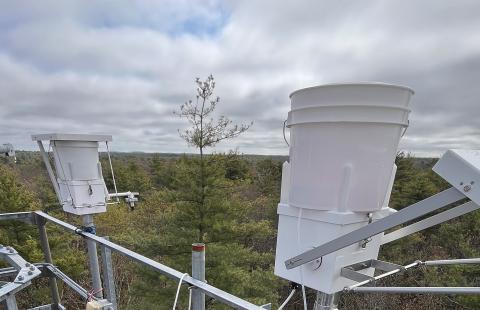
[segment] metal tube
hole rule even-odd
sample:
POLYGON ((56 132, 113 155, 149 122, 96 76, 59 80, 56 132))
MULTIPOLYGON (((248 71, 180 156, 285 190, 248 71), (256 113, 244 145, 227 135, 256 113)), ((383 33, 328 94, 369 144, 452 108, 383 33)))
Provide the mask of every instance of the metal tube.
MULTIPOLYGON (((53 260, 52 258, 48 240, 48 237, 45 224, 46 224, 46 220, 40 216, 36 216, 36 220, 39 233, 40 244, 44 255, 45 262, 49 264, 53 264, 53 260)), ((61 301, 59 293, 56 279, 54 275, 49 275, 49 284, 53 305, 58 309, 61 301)))
POLYGON ((441 260, 436 260, 426 261, 425 260, 424 265, 430 266, 441 265, 446 265, 465 264, 480 264, 480 258, 473 258, 471 259, 461 259, 441 260))
POLYGON ((111 194, 111 193, 108 194, 109 198, 120 197, 127 197, 133 195, 137 196, 140 194, 137 192, 133 192, 127 191, 129 192, 123 192, 115 193, 111 194))
POLYGON ((51 166, 50 163, 49 159, 45 151, 42 141, 38 140, 37 143, 40 149, 40 153, 45 164, 47 169, 47 171, 51 181, 54 188, 55 193, 60 204, 63 205, 62 200, 59 189, 58 184, 51 166))
MULTIPOLYGON (((96 243, 90 239, 86 239, 87 247, 87 251, 88 255, 89 263, 90 274, 92 279, 92 287, 95 296, 99 298, 103 298, 101 278, 100 279, 100 274, 98 258, 97 249, 96 243)), ((87 228, 90 227, 94 228, 93 219, 93 214, 82 215, 83 226, 87 228)))
MULTIPOLYGON (((88 291, 82 287, 54 266, 50 264, 46 264, 42 265, 36 265, 38 268, 47 269, 48 271, 67 285, 83 298, 88 299, 88 291)), ((94 296, 93 295, 93 299, 95 300, 99 299, 94 296)))
POLYGON ((351 290, 352 292, 359 293, 378 293, 401 294, 480 294, 480 287, 358 287, 351 290))
POLYGON ((391 242, 409 235, 439 224, 460 216, 474 211, 480 208, 480 206, 471 201, 468 202, 463 204, 435 215, 392 232, 385 235, 382 239, 382 244, 385 244, 391 242))
POLYGON ((114 251, 142 264, 150 267, 170 278, 178 281, 183 277, 183 282, 187 283, 196 287, 207 295, 225 304, 237 309, 254 310, 262 310, 262 308, 240 298, 221 290, 206 283, 193 278, 189 276, 184 277, 184 273, 176 270, 144 256, 123 247, 119 245, 92 234, 80 231, 75 226, 60 220, 41 211, 35 211, 34 213, 59 226, 71 232, 74 232, 94 242, 101 244, 114 251))
POLYGON ((337 310, 338 298, 338 293, 334 294, 328 294, 318 291, 317 292, 315 303, 313 309, 316 310, 337 310))
MULTIPOLYGON (((198 280, 205 282, 205 244, 201 243, 193 243, 192 246, 192 277, 198 280)), ((205 310, 205 294, 201 292, 195 288, 192 288, 191 297, 192 310, 205 310)))
MULTIPOLYGON (((107 299, 112 305, 114 310, 118 309, 117 299, 116 296, 115 279, 113 269, 111 254, 111 250, 101 244, 100 249, 102 260, 104 284, 105 286, 105 294, 107 299)), ((103 237, 107 240, 109 240, 108 236, 103 237)))
POLYGON ((9 296, 5 299, 5 305, 7 310, 17 310, 18 308, 15 296, 14 294, 9 296))

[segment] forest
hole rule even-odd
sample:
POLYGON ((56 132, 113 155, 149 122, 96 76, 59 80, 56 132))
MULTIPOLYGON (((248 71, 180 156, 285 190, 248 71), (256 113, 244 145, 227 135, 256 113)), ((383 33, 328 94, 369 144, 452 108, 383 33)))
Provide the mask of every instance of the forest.
MULTIPOLYGON (((203 169, 205 184, 200 181, 200 156, 191 154, 112 153, 112 162, 119 191, 130 190, 140 191, 140 202, 132 212, 125 203, 109 206, 108 212, 95 216, 98 234, 151 258, 184 272, 190 272, 191 244, 198 241, 206 243, 206 276, 208 283, 257 304, 272 303, 272 309, 276 309, 289 293, 289 283, 273 275, 277 219, 276 210, 280 192, 281 166, 286 157, 253 156, 230 152, 205 155, 203 169)), ((416 260, 478 257, 480 241, 480 214, 476 212, 388 244, 381 249, 380 259, 400 264, 407 264, 416 260)), ((78 218, 63 212, 58 204, 39 152, 18 152, 16 164, 7 158, 0 158, 0 213, 34 210, 42 210, 67 222, 79 225, 78 218)), ((177 283, 114 254, 113 258, 120 309, 168 309, 172 307, 177 283)), ((446 183, 430 170, 437 159, 415 158, 400 152, 396 157, 397 171, 390 206, 398 210, 448 187, 446 183)), ((480 309, 480 298, 472 296, 400 295, 352 294, 341 295, 340 309, 480 309)), ((405 272, 380 282, 376 285, 419 286, 479 286, 480 268, 472 266, 445 266, 423 268, 405 272)), ((55 265, 87 289, 90 285, 85 250, 85 240, 48 224, 48 233, 55 265)), ((27 261, 40 262, 43 258, 39 245, 37 231, 34 227, 18 222, 2 221, 0 225, 0 243, 13 246, 27 261)), ((34 282, 18 299, 20 309, 49 302, 48 284, 42 279, 34 282)), ((86 302, 67 287, 60 286, 61 297, 67 309, 83 309, 86 302)), ((113 185, 106 155, 102 153, 101 160, 107 187, 112 190, 113 185)), ((287 309, 303 309, 301 296, 297 292, 287 309)), ((179 309, 187 309, 188 293, 185 289, 180 296, 179 309)), ((207 298, 207 309, 222 309, 226 307, 207 298)), ((309 305, 313 304, 316 293, 307 289, 309 305)))

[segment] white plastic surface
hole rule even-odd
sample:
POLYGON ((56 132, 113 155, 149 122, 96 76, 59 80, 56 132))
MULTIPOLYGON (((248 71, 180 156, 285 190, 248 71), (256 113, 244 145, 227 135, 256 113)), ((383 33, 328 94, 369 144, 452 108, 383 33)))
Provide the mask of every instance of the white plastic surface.
POLYGON ((64 211, 78 215, 100 213, 106 211, 106 200, 108 200, 108 193, 103 178, 99 158, 98 149, 99 145, 97 141, 110 141, 112 136, 66 134, 45 134, 43 135, 33 135, 31 139, 38 140, 52 138, 51 143, 52 152, 54 157, 54 163, 58 186, 60 191, 61 201, 64 211))
POLYGON ((480 150, 460 150, 448 150, 440 159, 432 169, 435 172, 477 204, 480 204, 480 150))
MULTIPOLYGON (((355 244, 325 256, 321 259, 290 270, 286 269, 284 262, 288 259, 368 224, 368 213, 347 211, 341 212, 299 208, 291 206, 287 203, 288 188, 290 184, 285 179, 289 179, 290 165, 286 161, 283 166, 282 177, 281 202, 278 206, 279 219, 275 263, 275 274, 281 277, 297 283, 301 283, 311 288, 330 294, 340 291, 346 286, 353 284, 355 282, 340 276, 341 268, 352 264, 371 259, 377 259, 383 234, 374 236, 364 249, 360 244, 355 244)), ((387 183, 387 189, 384 199, 385 203, 383 208, 372 213, 372 219, 376 220, 384 217, 396 211, 387 207, 396 171, 395 164, 391 171, 391 178, 387 183)), ((368 275, 372 275, 374 270, 370 268, 362 272, 368 275)))
MULTIPOLYGON (((360 244, 355 244, 325 256, 323 258, 293 269, 287 270, 284 263, 288 259, 329 241, 337 237, 369 224, 367 215, 351 212, 341 213, 334 211, 327 211, 309 210, 310 214, 303 214, 299 217, 299 208, 291 207, 287 205, 280 204, 278 209, 279 219, 275 265, 275 274, 283 278, 329 294, 340 291, 346 286, 354 284, 355 282, 340 276, 341 268, 348 265, 371 259, 377 259, 383 233, 375 236, 363 249, 360 244)), ((379 218, 389 214, 391 209, 385 209, 375 212, 374 217, 379 218)), ((374 272, 371 268, 362 272, 371 276, 374 272)))
POLYGON ((108 141, 112 141, 112 135, 83 134, 60 133, 50 133, 48 134, 38 134, 32 135, 32 140, 35 141, 52 140, 59 141, 63 140, 68 141, 91 141, 95 142, 108 141))
POLYGON ((302 208, 321 210, 354 211, 366 212, 379 210, 383 206, 399 141, 408 121, 408 103, 413 92, 406 87, 375 83, 366 84, 333 84, 299 90, 291 94, 292 108, 289 119, 290 133, 290 173, 288 201, 291 206, 302 208))
POLYGON ((78 141, 52 141, 52 148, 55 160, 55 168, 57 172, 57 177, 62 180, 68 180, 83 181, 101 179, 101 173, 98 166, 99 161, 98 148, 99 147, 98 142, 78 141))

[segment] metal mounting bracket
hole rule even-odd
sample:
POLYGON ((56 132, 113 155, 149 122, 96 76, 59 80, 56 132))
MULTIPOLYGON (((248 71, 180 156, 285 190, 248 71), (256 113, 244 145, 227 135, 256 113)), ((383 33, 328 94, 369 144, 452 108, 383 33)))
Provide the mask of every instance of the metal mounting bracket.
POLYGON ((341 276, 357 282, 369 281, 371 282, 375 280, 375 278, 364 274, 358 271, 364 270, 368 268, 373 268, 381 270, 387 272, 403 268, 403 266, 392 263, 374 259, 369 260, 346 266, 341 269, 341 276))

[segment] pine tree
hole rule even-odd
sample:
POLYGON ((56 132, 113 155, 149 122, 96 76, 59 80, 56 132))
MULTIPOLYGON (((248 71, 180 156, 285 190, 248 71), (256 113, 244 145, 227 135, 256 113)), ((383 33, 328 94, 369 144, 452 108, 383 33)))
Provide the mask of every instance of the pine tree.
MULTIPOLYGON (((241 191, 242 186, 247 178, 245 166, 232 167, 232 163, 241 162, 233 152, 227 155, 219 154, 207 154, 207 150, 213 147, 220 142, 236 137, 246 131, 251 125, 235 125, 226 116, 221 116, 215 121, 211 116, 221 99, 214 97, 215 82, 211 75, 205 81, 196 80, 197 90, 196 101, 187 101, 177 114, 187 119, 191 127, 179 134, 187 143, 198 150, 198 155, 184 156, 176 161, 169 186, 160 192, 161 204, 157 200, 154 214, 148 220, 150 226, 141 237, 142 242, 136 246, 141 252, 151 256, 183 272, 190 272, 191 254, 191 244, 195 242, 206 242, 206 275, 208 283, 259 304, 270 302, 276 302, 278 297, 276 291, 278 280, 273 274, 272 266, 274 258, 271 249, 263 251, 256 247, 257 243, 262 244, 274 234, 274 225, 272 221, 253 217, 256 205, 246 199, 241 191)), ((139 283, 138 292, 143 293, 143 308, 169 308, 177 284, 157 274, 146 271, 142 274, 148 279, 139 283), (150 294, 150 283, 158 283, 158 294, 150 294)), ((224 308, 213 300, 207 299, 208 308, 224 308)), ((186 306, 188 292, 184 291, 181 302, 186 306)))

